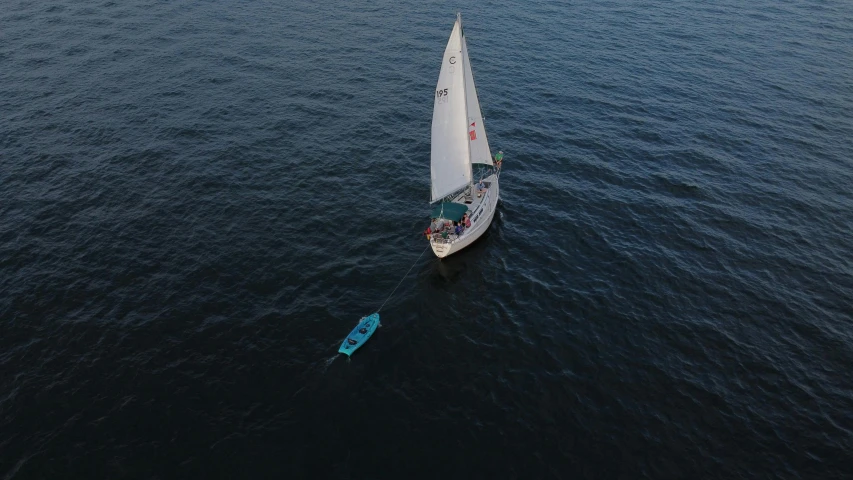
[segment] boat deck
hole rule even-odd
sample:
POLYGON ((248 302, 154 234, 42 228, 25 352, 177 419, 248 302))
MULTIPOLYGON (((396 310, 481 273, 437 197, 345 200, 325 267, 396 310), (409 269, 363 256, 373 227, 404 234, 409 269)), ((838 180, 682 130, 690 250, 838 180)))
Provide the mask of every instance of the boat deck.
POLYGON ((481 195, 478 192, 476 185, 472 187, 467 188, 451 201, 454 203, 458 203, 467 205, 470 213, 471 212, 475 211, 484 198, 485 191, 489 189, 492 183, 484 181, 483 183, 485 187, 481 195))
MULTIPOLYGON (((487 191, 491 188, 492 181, 482 181, 485 187, 482 192, 479 192, 476 185, 466 188, 450 201, 452 202, 465 205, 468 209, 468 215, 475 218, 482 203, 486 196, 487 191)), ((466 229, 459 235, 454 234, 451 220, 438 218, 441 224, 441 228, 437 232, 433 232, 433 241, 441 243, 451 243, 458 238, 464 237, 468 229, 466 229)))

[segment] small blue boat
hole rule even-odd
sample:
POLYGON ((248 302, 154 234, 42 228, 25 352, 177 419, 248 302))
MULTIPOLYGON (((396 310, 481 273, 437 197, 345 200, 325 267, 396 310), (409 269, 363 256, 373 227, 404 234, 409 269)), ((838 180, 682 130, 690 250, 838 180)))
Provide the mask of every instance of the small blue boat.
POLYGON ((345 354, 349 356, 366 342, 374 332, 379 325, 379 314, 375 313, 361 319, 358 324, 346 338, 339 349, 339 353, 345 354))

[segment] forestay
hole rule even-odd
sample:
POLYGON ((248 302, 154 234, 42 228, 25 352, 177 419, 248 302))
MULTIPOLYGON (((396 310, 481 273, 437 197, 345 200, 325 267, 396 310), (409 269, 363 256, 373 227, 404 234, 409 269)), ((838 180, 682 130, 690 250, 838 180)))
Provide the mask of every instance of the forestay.
POLYGON ((460 21, 456 21, 445 50, 435 94, 431 138, 431 202, 435 202, 471 183, 471 169, 469 151, 469 138, 466 127, 467 123, 465 85, 465 59, 463 53, 463 41, 460 21))

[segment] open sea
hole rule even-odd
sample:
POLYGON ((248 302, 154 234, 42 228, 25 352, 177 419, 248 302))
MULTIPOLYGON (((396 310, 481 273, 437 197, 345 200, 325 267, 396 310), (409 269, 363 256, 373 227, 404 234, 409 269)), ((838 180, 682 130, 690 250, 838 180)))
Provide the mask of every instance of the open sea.
POLYGON ((568 1, 310 1, 5 0, 0 9, 0 479, 402 479, 627 479, 853 479, 853 3, 848 0, 568 1), (490 230, 474 246, 440 262, 419 233, 428 225, 430 131, 435 83, 457 7, 462 15, 490 143, 505 152, 499 209, 490 230), (349 360, 335 352, 360 317, 380 309, 383 327, 349 360))

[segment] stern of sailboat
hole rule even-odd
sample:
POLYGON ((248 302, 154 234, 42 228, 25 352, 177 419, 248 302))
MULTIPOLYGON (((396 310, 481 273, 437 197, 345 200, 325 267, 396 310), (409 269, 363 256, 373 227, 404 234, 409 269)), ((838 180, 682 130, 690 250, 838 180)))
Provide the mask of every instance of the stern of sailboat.
POLYGON ((438 258, 443 258, 449 255, 451 251, 451 243, 442 243, 431 240, 431 246, 434 253, 438 258))

